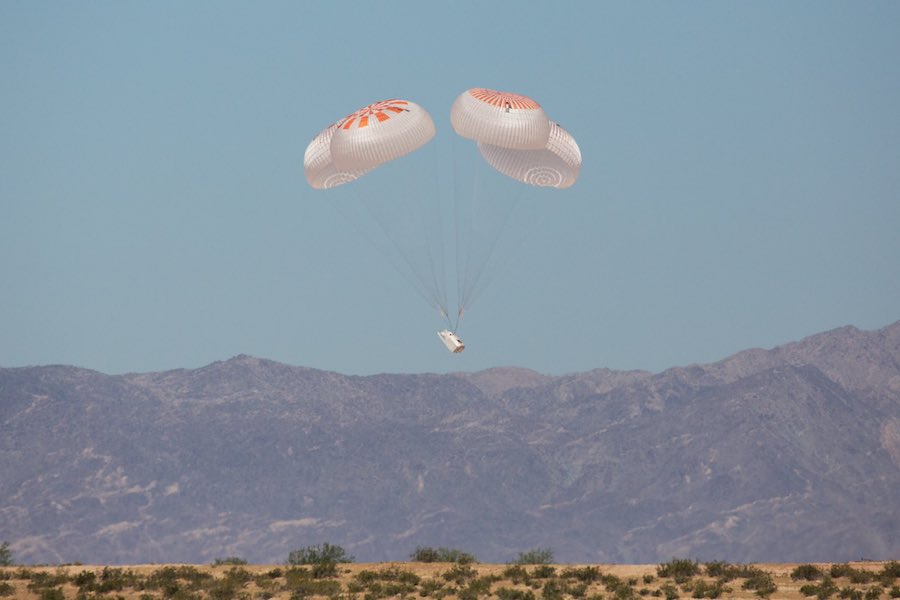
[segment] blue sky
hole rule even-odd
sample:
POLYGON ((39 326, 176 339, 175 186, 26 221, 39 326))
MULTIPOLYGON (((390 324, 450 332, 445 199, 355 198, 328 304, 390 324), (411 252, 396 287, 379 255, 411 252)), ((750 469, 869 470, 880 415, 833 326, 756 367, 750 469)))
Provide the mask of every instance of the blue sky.
MULTIPOLYGON (((893 2, 568 2, 367 2, 4 2, 0 13, 0 366, 68 363, 111 373, 197 367, 242 353, 342 373, 471 371, 510 364, 554 374, 599 368, 661 370, 671 366, 716 360, 747 347, 768 347, 849 323, 868 330, 900 320, 900 4, 893 2), (327 124, 371 102, 398 96, 428 108, 438 128, 431 164, 446 170, 445 157, 460 150, 449 124, 449 108, 457 94, 474 86, 529 94, 577 138, 585 161, 579 181, 570 190, 524 194, 496 250, 504 265, 466 316, 460 332, 469 348, 452 357, 434 335, 442 322, 387 258, 333 206, 340 196, 310 189, 302 173, 302 156, 308 141, 327 124)), ((392 193, 363 179, 354 194, 388 203, 392 193)))

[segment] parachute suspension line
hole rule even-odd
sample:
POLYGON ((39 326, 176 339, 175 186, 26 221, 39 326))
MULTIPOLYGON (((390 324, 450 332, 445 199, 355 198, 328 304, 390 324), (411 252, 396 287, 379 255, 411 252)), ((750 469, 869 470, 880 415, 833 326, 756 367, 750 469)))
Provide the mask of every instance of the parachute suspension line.
POLYGON ((487 253, 481 264, 477 265, 474 277, 468 290, 465 301, 460 307, 460 313, 464 312, 466 308, 476 301, 489 286, 493 278, 490 271, 497 257, 495 251, 505 231, 511 216, 517 206, 524 192, 524 188, 517 188, 515 194, 507 207, 504 207, 497 227, 491 233, 487 253))
MULTIPOLYGON (((430 149, 431 155, 432 175, 430 179, 431 189, 426 189, 418 196, 422 230, 425 238, 431 275, 435 292, 440 301, 441 313, 449 319, 448 313, 449 309, 446 287, 445 255, 443 222, 440 198, 439 169, 440 163, 437 151, 437 144, 432 143, 430 149), (432 248, 430 239, 436 239, 438 248, 432 248), (428 223, 429 212, 435 219, 436 223, 428 223)), ((414 189, 412 185, 407 189, 414 189)))
POLYGON ((458 298, 459 311, 463 311, 469 304, 469 296, 472 284, 471 276, 474 247, 476 242, 474 234, 475 225, 474 218, 475 212, 480 203, 481 179, 481 170, 475 166, 472 178, 472 190, 470 195, 468 209, 464 212, 466 237, 464 245, 466 255, 460 294, 458 298))
POLYGON ((332 203, 347 221, 351 223, 368 243, 373 248, 380 249, 382 253, 390 262, 394 268, 428 304, 443 314, 446 314, 447 310, 429 289, 427 283, 423 281, 417 270, 385 222, 383 216, 373 209, 371 205, 363 199, 360 189, 351 184, 353 198, 356 204, 361 204, 375 221, 381 230, 383 235, 391 243, 391 249, 385 248, 370 234, 370 228, 366 227, 350 215, 359 211, 347 210, 343 203, 339 201, 332 203), (402 259, 408 270, 403 269, 401 265, 391 253, 390 249, 394 250, 402 259))
POLYGON ((462 170, 460 158, 460 143, 458 136, 453 136, 452 147, 452 158, 453 166, 452 187, 454 215, 454 225, 455 245, 454 249, 455 261, 455 272, 457 287, 456 301, 458 308, 455 325, 452 329, 457 332, 461 311, 460 305, 462 296, 461 257, 463 246, 461 235, 463 227, 461 222, 462 216, 461 211, 462 200, 458 182, 462 180, 462 170))
POLYGON ((497 257, 496 253, 499 242, 503 235, 512 215, 522 196, 525 188, 516 186, 510 190, 494 191, 490 198, 482 198, 487 193, 484 180, 488 168, 486 162, 478 160, 472 178, 471 206, 460 219, 469 219, 464 228, 469 238, 463 241, 463 247, 466 252, 465 266, 458 281, 459 293, 458 319, 461 319, 467 309, 472 305, 488 286, 493 277, 491 273, 497 257), (478 223, 482 225, 481 237, 476 236, 478 223))

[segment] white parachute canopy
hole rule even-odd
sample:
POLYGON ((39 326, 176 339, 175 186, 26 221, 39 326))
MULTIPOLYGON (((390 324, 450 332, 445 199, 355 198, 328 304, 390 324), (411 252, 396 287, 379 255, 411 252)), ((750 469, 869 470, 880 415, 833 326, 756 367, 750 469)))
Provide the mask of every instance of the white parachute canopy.
POLYGON ((426 144, 434 137, 435 129, 433 122, 427 111, 415 103, 398 99, 392 99, 374 103, 362 108, 320 132, 309 144, 304 155, 304 170, 309 184, 316 189, 328 189, 353 181, 373 169, 416 150, 426 144))
POLYGON ((534 150, 524 150, 507 148, 478 141, 478 147, 481 155, 494 169, 507 176, 526 184, 541 187, 567 188, 574 184, 577 179, 582 163, 581 152, 574 138, 557 123, 551 123, 550 136, 545 148, 534 150))
POLYGON ((316 189, 329 189, 355 180, 369 170, 340 170, 333 163, 330 146, 333 134, 338 127, 338 123, 334 123, 315 136, 306 149, 304 157, 304 171, 310 186, 316 189))
POLYGON ((373 168, 403 156, 423 146, 435 136, 435 127, 429 113, 417 104, 405 100, 393 99, 371 104, 353 113, 340 122, 332 137, 331 152, 335 165, 342 170, 361 170, 373 168))
POLYGON ((546 114, 538 103, 529 97, 512 93, 496 91, 484 88, 473 88, 464 92, 457 97, 451 109, 451 124, 458 135, 477 141, 509 148, 524 149, 541 149, 546 147, 550 132, 550 124, 546 114))

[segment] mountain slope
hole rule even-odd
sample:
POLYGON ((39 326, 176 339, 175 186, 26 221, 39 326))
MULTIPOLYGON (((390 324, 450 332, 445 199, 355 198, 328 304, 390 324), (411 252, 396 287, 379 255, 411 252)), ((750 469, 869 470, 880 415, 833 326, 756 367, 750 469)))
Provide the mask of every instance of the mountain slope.
POLYGON ((650 562, 681 556, 739 561, 838 560, 900 557, 900 323, 869 333, 848 326, 769 350, 747 350, 714 364, 673 368, 661 373, 598 371, 553 377, 511 367, 468 374, 347 376, 243 356, 197 369, 115 376, 64 366, 0 369, 0 540, 10 540, 16 559, 28 562, 200 562, 234 554, 258 562, 281 562, 291 549, 325 541, 340 544, 360 560, 404 560, 417 545, 450 546, 473 552, 483 561, 504 561, 533 546, 552 547, 558 560, 650 562))

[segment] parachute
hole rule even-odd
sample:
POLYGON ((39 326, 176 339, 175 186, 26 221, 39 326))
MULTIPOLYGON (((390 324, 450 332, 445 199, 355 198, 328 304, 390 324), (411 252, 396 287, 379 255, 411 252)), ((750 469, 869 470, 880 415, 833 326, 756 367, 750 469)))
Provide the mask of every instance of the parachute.
POLYGON ((316 189, 329 189, 355 180, 374 168, 412 152, 429 142, 435 136, 435 128, 429 113, 416 104, 405 100, 392 99, 374 103, 362 108, 324 129, 309 143, 304 156, 304 171, 310 185, 316 189))
MULTIPOLYGON (((372 213, 390 243, 386 252, 394 257, 394 264, 451 327, 438 332, 450 352, 461 352, 464 346, 456 333, 462 317, 491 277, 485 274, 499 239, 522 190, 528 186, 562 189, 572 186, 578 178, 583 158, 575 139, 560 125, 550 120, 539 103, 528 96, 474 87, 457 96, 450 111, 451 126, 460 137, 472 141, 475 165, 471 182, 460 182, 460 172, 454 172, 453 186, 457 292, 456 323, 451 320, 445 280, 442 210, 439 201, 447 186, 438 185, 441 166, 435 153, 433 191, 418 190, 408 182, 427 168, 413 169, 407 165, 389 174, 388 181, 394 188, 380 195, 363 185, 367 197, 360 203, 372 213), (500 193, 484 193, 482 171, 499 173, 527 186, 500 193), (393 214, 379 214, 373 206, 382 197, 393 214), (391 179, 397 174, 407 179, 401 182, 391 179), (440 239, 419 241, 418 237, 440 239)), ((318 190, 333 189, 366 177, 390 163, 415 152, 435 138, 435 125, 427 110, 408 100, 392 99, 372 103, 329 125, 311 140, 304 155, 304 171, 309 185, 318 190)), ((352 211, 347 215, 352 222, 357 217, 352 211)), ((359 226, 360 231, 372 231, 371 227, 359 226)))
POLYGON ((476 141, 481 155, 494 169, 507 176, 527 184, 542 187, 567 188, 574 184, 578 176, 582 161, 580 150, 573 137, 557 123, 550 121, 538 103, 527 96, 475 87, 462 93, 455 101, 451 110, 451 122, 458 135, 476 141))
POLYGON ((515 149, 479 142, 478 147, 481 156, 495 169, 506 176, 527 184, 540 187, 568 188, 576 182, 582 164, 580 149, 572 136, 557 123, 551 123, 550 135, 546 147, 536 150, 527 150, 515 149))

